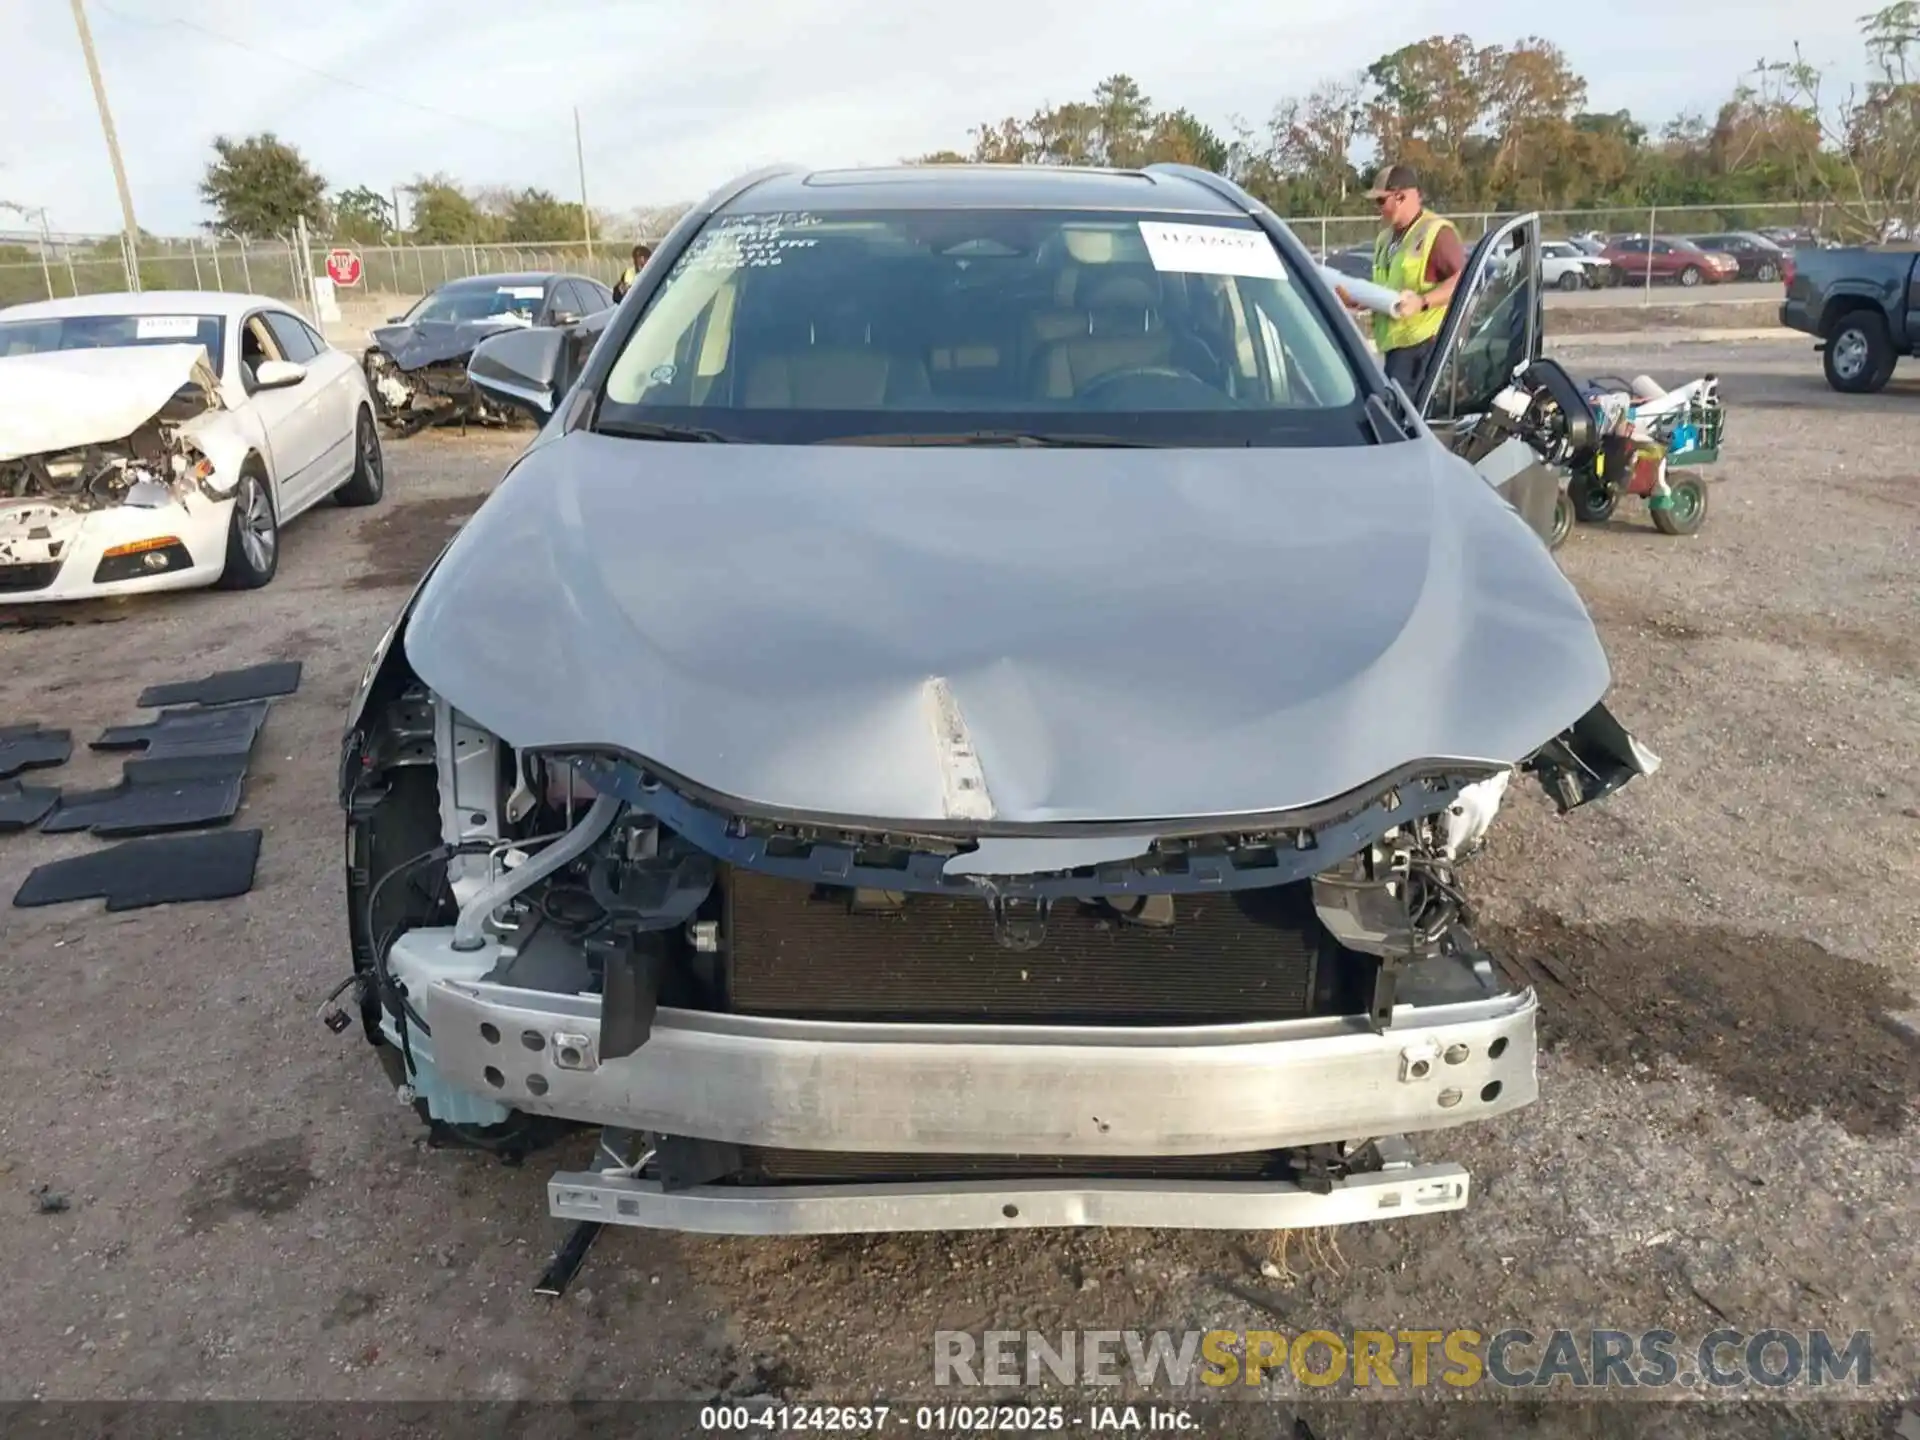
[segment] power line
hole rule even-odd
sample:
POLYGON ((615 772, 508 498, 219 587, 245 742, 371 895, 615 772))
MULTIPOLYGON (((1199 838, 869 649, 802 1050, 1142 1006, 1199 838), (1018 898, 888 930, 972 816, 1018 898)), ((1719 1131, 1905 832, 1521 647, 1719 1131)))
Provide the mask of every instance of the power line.
POLYGON ((392 92, 385 91, 292 58, 176 15, 158 19, 129 15, 99 0, 94 0, 98 8, 122 21, 154 28, 173 26, 196 32, 226 44, 367 95, 465 125, 486 129, 509 138, 524 140, 534 137, 529 132, 511 130, 491 122, 460 114, 392 92))

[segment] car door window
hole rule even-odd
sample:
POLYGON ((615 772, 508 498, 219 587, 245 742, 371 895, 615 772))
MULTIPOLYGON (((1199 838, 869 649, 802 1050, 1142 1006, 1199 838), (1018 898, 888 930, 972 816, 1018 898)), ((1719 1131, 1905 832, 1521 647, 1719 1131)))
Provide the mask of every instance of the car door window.
POLYGON ((322 354, 332 348, 330 342, 315 328, 303 321, 299 321, 300 327, 307 337, 316 355, 322 354))
POLYGON ((264 313, 264 320, 279 348, 282 358, 298 363, 303 363, 317 355, 317 349, 307 328, 294 316, 285 312, 269 311, 264 313))
POLYGON ((592 312, 596 312, 610 308, 615 304, 610 288, 597 282, 588 282, 589 298, 593 301, 592 312))
POLYGON ((243 388, 250 394, 256 389, 256 370, 265 361, 283 358, 273 337, 264 323, 259 313, 247 317, 240 330, 240 361, 243 388))
POLYGON ((1457 299, 1440 336, 1443 348, 1429 377, 1425 412, 1431 422, 1442 425, 1484 413, 1517 372, 1534 358, 1539 323, 1538 246, 1534 222, 1528 219, 1489 237, 1476 247, 1463 282, 1464 295, 1457 299))
POLYGON ((581 310, 573 283, 569 280, 562 280, 555 283, 551 292, 547 312, 547 324, 555 324, 564 316, 579 316, 581 310))

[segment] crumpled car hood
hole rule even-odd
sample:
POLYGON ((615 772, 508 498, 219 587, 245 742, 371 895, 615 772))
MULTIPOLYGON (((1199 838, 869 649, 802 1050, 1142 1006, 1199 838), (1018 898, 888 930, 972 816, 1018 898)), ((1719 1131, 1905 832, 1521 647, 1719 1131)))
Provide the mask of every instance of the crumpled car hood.
POLYGON ((370 333, 373 343, 404 372, 468 355, 485 338, 505 330, 526 328, 523 321, 494 318, 481 321, 426 321, 411 325, 393 325, 374 328, 370 333))
POLYGON ((0 357, 0 462, 123 439, 155 416, 185 385, 200 384, 209 410, 219 407, 218 381, 200 344, 107 348, 0 357))
POLYGON ((1432 440, 1329 449, 1071 450, 645 443, 579 432, 534 445, 452 544, 419 593, 403 642, 414 671, 463 711, 516 747, 618 747, 743 809, 938 823, 956 814, 942 719, 956 709, 997 824, 1207 817, 1299 808, 1338 797, 1419 759, 1517 763, 1585 714, 1609 688, 1609 667, 1589 615, 1543 545, 1472 469, 1432 440))

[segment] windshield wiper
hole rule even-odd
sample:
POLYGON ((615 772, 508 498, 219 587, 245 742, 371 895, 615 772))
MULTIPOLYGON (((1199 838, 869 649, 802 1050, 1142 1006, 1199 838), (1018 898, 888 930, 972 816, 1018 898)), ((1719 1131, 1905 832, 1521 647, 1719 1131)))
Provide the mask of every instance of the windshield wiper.
POLYGON ((711 430, 650 421, 623 421, 601 426, 601 432, 619 437, 678 442, 733 443, 733 437, 711 430))
POLYGON ((813 443, 917 446, 922 445, 973 445, 1048 448, 1166 448, 1160 442, 1107 435, 1055 434, 1001 430, 860 435, 830 438, 813 443))

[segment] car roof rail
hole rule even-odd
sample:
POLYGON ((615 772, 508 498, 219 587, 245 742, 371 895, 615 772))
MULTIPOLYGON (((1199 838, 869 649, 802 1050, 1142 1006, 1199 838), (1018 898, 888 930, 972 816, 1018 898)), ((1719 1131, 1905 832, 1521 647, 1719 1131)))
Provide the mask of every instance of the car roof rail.
POLYGON ((810 173, 811 167, 788 162, 768 165, 736 177, 709 194, 698 208, 711 212, 720 209, 736 200, 759 184, 781 176, 810 173))
POLYGON ((1164 176, 1181 178, 1198 184, 1215 194, 1230 201, 1251 216, 1269 208, 1230 179, 1198 166, 1176 162, 1155 162, 1146 166, 1139 173, 1151 176, 1164 176))

